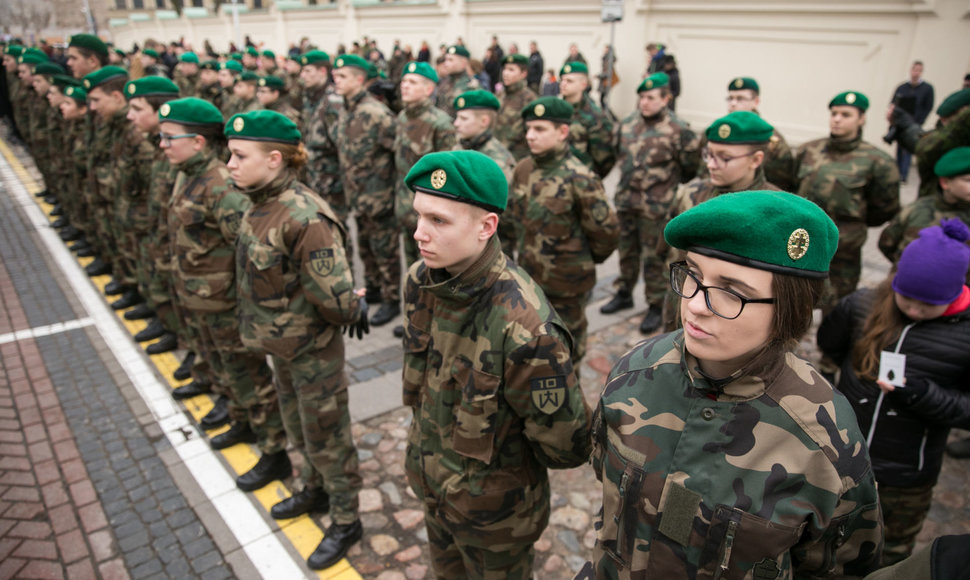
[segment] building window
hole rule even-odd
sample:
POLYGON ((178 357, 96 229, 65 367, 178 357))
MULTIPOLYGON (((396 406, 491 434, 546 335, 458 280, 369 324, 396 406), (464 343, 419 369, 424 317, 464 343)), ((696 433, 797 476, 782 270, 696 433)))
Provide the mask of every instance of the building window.
POLYGON ((133 9, 144 9, 144 0, 133 0, 133 9))
POLYGON ((195 7, 203 7, 203 0, 192 0, 192 6, 195 7))
POLYGON ((258 10, 263 8, 263 5, 262 0, 253 0, 253 9, 258 10))
POLYGON ((165 0, 156 0, 156 7, 159 9, 165 9, 165 0))
POLYGON ((126 2, 126 0, 115 0, 116 9, 120 10, 124 10, 127 9, 126 2))

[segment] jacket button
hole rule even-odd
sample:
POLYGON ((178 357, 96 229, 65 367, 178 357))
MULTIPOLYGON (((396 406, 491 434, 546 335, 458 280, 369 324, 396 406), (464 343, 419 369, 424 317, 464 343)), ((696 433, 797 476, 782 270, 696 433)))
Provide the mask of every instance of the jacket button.
POLYGON ((716 416, 716 412, 711 408, 704 408, 701 414, 704 419, 708 421, 712 420, 716 416))

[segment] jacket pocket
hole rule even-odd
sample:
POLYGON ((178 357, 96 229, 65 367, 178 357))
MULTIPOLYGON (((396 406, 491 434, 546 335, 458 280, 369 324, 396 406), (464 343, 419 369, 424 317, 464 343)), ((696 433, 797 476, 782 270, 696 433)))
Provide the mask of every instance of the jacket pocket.
POLYGON ((452 438, 453 449, 460 454, 487 464, 491 462, 495 446, 496 426, 495 422, 499 404, 497 395, 501 381, 500 377, 473 368, 471 362, 460 356, 453 361, 452 376, 457 391, 461 393, 460 400, 455 410, 455 426, 452 438))
POLYGON ((412 407, 417 407, 420 402, 420 394, 425 379, 428 351, 431 339, 430 334, 410 324, 405 334, 404 347, 405 355, 403 369, 403 404, 412 407))
POLYGON ((286 308, 284 292, 282 265, 282 255, 272 246, 257 242, 247 246, 246 251, 247 261, 245 265, 245 274, 250 295, 250 299, 257 303, 273 302, 275 306, 286 308))
POLYGON ((734 507, 719 504, 714 511, 704 544, 700 562, 701 569, 707 571, 713 579, 736 580, 755 578, 787 578, 791 576, 791 565, 790 550, 799 541, 806 524, 793 527, 777 523, 734 507))

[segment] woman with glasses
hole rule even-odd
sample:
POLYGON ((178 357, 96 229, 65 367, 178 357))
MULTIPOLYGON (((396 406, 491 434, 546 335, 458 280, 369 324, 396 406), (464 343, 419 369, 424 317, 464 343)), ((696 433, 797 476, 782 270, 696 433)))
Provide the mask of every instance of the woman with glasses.
POLYGON ((670 286, 681 299, 679 309, 683 329, 646 340, 623 356, 612 370, 594 418, 593 466, 604 487, 593 565, 596 578, 779 578, 865 575, 879 563, 882 533, 876 491, 865 443, 850 406, 809 363, 795 356, 792 348, 811 325, 813 307, 820 296, 838 240, 837 228, 821 209, 806 200, 784 192, 757 191, 724 194, 699 205, 673 219, 664 230, 666 242, 686 252, 686 259, 670 268, 670 286))

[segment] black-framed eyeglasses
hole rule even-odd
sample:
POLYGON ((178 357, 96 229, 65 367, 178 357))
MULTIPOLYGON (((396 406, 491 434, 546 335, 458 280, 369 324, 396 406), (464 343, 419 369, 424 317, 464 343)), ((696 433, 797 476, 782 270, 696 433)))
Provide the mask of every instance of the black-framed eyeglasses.
POLYGON ((701 290, 704 294, 706 305, 711 312, 720 317, 731 320, 738 318, 746 305, 750 303, 763 304, 771 304, 775 303, 775 298, 753 299, 748 299, 729 289, 703 285, 689 267, 685 261, 670 264, 670 287, 679 296, 686 299, 691 299, 701 290))
POLYGON ((751 156, 757 153, 757 150, 741 155, 730 157, 720 157, 711 153, 709 149, 705 148, 701 152, 702 161, 707 164, 713 161, 716 168, 726 167, 731 161, 742 158, 751 156))
POLYGON ((171 135, 164 133, 159 133, 158 135, 161 143, 169 143, 174 140, 195 137, 199 135, 195 133, 191 133, 171 135))

